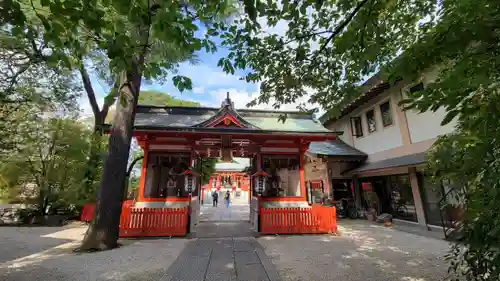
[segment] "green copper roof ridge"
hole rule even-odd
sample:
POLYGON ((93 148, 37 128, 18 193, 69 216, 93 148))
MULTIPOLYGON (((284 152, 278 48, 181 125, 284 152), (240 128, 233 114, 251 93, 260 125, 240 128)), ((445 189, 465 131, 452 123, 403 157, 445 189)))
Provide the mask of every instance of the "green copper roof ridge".
POLYGON ((228 113, 234 115, 238 120, 239 121, 246 126, 252 129, 262 129, 248 121, 238 114, 238 112, 229 105, 225 105, 224 107, 220 108, 218 112, 214 115, 206 120, 197 124, 190 126, 191 127, 196 128, 205 127, 205 124, 209 123, 217 118, 222 115, 228 113))
MULTIPOLYGON (((218 107, 214 107, 198 106, 200 107, 192 106, 166 106, 150 105, 138 104, 137 109, 181 109, 192 110, 190 111, 203 110, 218 111, 223 108, 218 107)), ((313 120, 312 114, 307 113, 309 112, 297 111, 281 111, 277 110, 255 109, 246 108, 236 109, 232 109, 237 112, 239 111, 245 113, 261 113, 280 114, 284 114, 304 116, 310 117, 311 120, 313 120)), ((140 112, 143 113, 145 112, 140 112)))

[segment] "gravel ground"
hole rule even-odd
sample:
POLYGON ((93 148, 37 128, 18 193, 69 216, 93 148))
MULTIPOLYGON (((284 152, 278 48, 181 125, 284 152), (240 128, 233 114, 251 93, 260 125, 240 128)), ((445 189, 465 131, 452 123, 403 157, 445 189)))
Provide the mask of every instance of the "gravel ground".
POLYGON ((62 227, 0 227, 0 281, 32 281, 36 280, 51 281, 117 280, 126 281, 158 281, 164 273, 185 247, 187 240, 181 239, 123 240, 120 248, 108 251, 84 254, 76 254, 71 251, 80 243, 87 226, 77 225, 62 227))
POLYGON ((284 281, 291 280, 317 281, 324 280, 367 281, 432 281, 443 280, 447 275, 447 265, 443 258, 449 248, 449 244, 445 241, 404 232, 363 221, 346 221, 339 223, 340 236, 264 236, 259 239, 271 261, 276 265, 279 273, 284 281))

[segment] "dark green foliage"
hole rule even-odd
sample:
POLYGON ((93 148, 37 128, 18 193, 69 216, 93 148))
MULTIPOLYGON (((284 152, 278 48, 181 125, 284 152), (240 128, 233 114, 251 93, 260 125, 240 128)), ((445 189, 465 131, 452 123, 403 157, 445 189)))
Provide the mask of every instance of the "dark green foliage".
POLYGON ((200 103, 175 98, 165 93, 154 91, 141 91, 139 95, 139 104, 143 105, 166 106, 191 106, 196 107, 200 106, 200 103))
POLYGON ((390 1, 386 0, 330 1, 285 1, 280 5, 271 1, 248 1, 253 5, 260 20, 254 21, 253 12, 238 22, 242 28, 230 28, 222 34, 223 44, 231 50, 228 56, 219 61, 219 65, 228 73, 233 73, 235 69, 251 68, 245 76, 246 81, 253 82, 261 81, 261 95, 249 105, 272 102, 275 107, 294 102, 301 97, 307 94, 311 103, 316 103, 325 109, 340 108, 358 94, 355 86, 382 66, 394 59, 399 51, 409 47, 435 23, 433 15, 437 8, 437 0, 390 1), (431 23, 415 28, 417 23, 428 18, 431 23), (269 28, 278 28, 282 33, 274 33, 269 28), (264 29, 262 23, 269 27, 264 29))
POLYGON ((217 162, 217 159, 215 158, 202 158, 201 161, 202 161, 201 180, 201 184, 203 185, 208 183, 212 174, 215 172, 215 166, 217 162))
POLYGON ((10 199, 16 199, 35 206, 38 213, 45 214, 52 205, 52 209, 73 204, 79 205, 86 200, 82 182, 84 177, 83 173, 90 141, 89 137, 91 132, 82 124, 72 119, 50 118, 43 119, 36 116, 28 123, 22 124, 17 136, 22 144, 3 158, 0 168, 0 176, 3 180, 2 189, 9 190, 10 199))

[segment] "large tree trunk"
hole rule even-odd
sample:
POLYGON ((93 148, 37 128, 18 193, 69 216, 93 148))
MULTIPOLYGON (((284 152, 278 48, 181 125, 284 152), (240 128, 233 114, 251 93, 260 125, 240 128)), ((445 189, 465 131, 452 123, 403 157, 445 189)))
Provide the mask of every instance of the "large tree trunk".
POLYGON ((116 111, 111 130, 108 147, 108 153, 104 162, 103 173, 97 195, 97 199, 94 219, 88 229, 79 251, 112 249, 118 246, 119 224, 125 184, 127 164, 128 160, 136 108, 138 100, 138 94, 140 90, 141 76, 139 66, 141 64, 134 61, 121 80, 119 98, 116 104, 116 111))
POLYGON ((91 141, 89 154, 86 167, 85 165, 84 182, 84 187, 81 194, 80 194, 79 198, 85 198, 85 202, 91 202, 95 199, 96 193, 96 182, 100 174, 100 168, 99 168, 102 164, 103 157, 102 148, 102 126, 95 126, 91 137, 91 141))

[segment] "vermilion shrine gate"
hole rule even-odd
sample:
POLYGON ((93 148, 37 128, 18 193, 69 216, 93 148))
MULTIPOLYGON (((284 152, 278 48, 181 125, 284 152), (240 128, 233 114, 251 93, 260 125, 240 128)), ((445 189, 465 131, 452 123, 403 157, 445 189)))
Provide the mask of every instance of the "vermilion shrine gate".
MULTIPOLYGON (((335 209, 330 207, 310 205, 306 195, 305 154, 311 142, 335 140, 338 134, 325 128, 309 114, 301 112, 282 112, 246 109, 236 110, 228 96, 219 108, 193 107, 168 107, 138 106, 136 114, 133 134, 144 151, 144 156, 138 195, 132 206, 124 207, 120 228, 120 236, 140 236, 183 235, 198 222, 202 188, 198 177, 201 172, 201 157, 218 157, 223 161, 231 161, 233 157, 250 157, 249 177, 251 190, 250 195, 250 220, 256 231, 264 233, 327 233, 336 231, 335 209), (286 121, 279 120, 280 114, 286 114, 286 121)), ((320 187, 328 190, 328 182, 323 182, 320 187)))
POLYGON ((220 192, 230 191, 231 195, 231 198, 234 198, 236 202, 240 203, 245 202, 249 202, 251 199, 250 176, 245 170, 245 167, 240 165, 232 166, 232 163, 218 163, 215 168, 215 172, 213 172, 207 184, 203 185, 202 184, 201 203, 207 202, 212 204, 212 192, 220 192))

